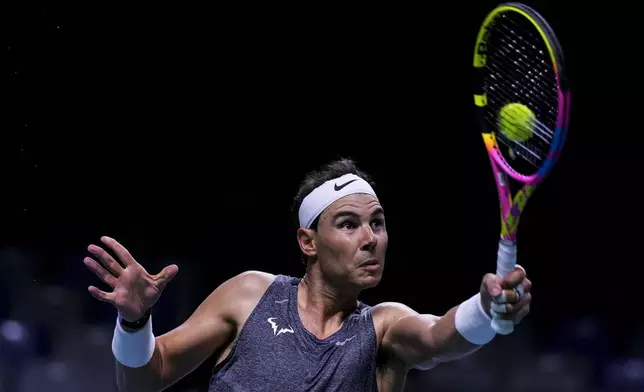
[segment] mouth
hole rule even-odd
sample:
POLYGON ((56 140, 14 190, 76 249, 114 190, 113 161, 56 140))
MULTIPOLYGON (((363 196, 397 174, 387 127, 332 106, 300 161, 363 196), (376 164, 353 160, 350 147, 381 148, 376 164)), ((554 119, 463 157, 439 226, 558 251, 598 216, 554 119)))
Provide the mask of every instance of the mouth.
POLYGON ((374 270, 379 268, 380 264, 379 260, 375 258, 372 258, 367 260, 359 265, 359 268, 370 270, 374 270))

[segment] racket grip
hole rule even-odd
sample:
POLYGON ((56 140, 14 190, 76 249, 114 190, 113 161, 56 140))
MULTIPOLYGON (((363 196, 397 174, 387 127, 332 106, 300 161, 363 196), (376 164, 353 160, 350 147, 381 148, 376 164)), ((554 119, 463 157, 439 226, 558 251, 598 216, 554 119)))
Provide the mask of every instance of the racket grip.
MULTIPOLYGON (((497 254, 497 269, 496 273, 498 277, 502 278, 509 274, 515 268, 517 259, 517 250, 515 242, 501 239, 499 243, 499 246, 497 254)), ((492 319, 491 326, 498 334, 505 335, 512 333, 514 329, 514 324, 512 320, 505 320, 500 318, 500 314, 491 309, 492 319)), ((494 302, 495 298, 492 299, 494 302)))

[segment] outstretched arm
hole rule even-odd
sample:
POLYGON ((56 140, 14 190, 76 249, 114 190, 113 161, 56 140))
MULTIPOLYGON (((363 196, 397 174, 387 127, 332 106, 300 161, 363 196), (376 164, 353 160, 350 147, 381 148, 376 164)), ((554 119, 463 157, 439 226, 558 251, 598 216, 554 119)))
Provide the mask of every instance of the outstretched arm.
POLYGON ((382 344, 387 350, 410 366, 422 369, 428 369, 439 363, 453 360, 471 354, 493 339, 495 334, 491 327, 490 307, 493 306, 495 311, 504 312, 504 318, 511 319, 517 324, 528 314, 531 297, 530 291, 531 283, 526 277, 523 268, 517 268, 503 280, 491 274, 485 276, 479 293, 461 304, 451 309, 441 317, 420 314, 402 305, 385 305, 387 316, 382 344), (491 298, 500 295, 502 289, 507 303, 504 305, 492 305, 491 298), (519 296, 515 290, 520 285, 524 294, 519 296))
POLYGON ((229 279, 212 292, 183 324, 169 332, 155 338, 154 354, 146 365, 136 368, 125 366, 117 360, 117 383, 120 391, 161 391, 169 387, 194 370, 213 353, 225 346, 235 335, 238 330, 240 322, 254 307, 272 279, 271 275, 255 271, 247 271, 229 279))
POLYGON ((116 377, 119 390, 125 392, 133 391, 143 392, 164 390, 192 371, 212 354, 224 347, 231 341, 274 277, 270 274, 254 271, 248 271, 229 279, 213 291, 184 323, 168 333, 155 337, 148 311, 157 301, 166 285, 177 273, 178 267, 174 265, 164 268, 160 274, 150 275, 122 245, 112 238, 104 237, 100 240, 115 253, 120 263, 100 246, 92 245, 87 249, 98 261, 86 256, 84 264, 113 290, 109 292, 103 291, 94 286, 89 287, 90 293, 97 299, 114 305, 119 312, 112 343, 112 350, 116 359, 116 377))

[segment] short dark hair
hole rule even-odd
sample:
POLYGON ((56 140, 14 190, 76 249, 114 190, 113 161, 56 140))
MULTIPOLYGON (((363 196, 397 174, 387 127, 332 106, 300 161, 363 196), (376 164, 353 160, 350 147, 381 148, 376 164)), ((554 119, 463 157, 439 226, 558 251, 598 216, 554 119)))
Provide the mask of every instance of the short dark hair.
MULTIPOLYGON (((352 158, 340 158, 324 165, 318 169, 308 173, 300 184, 299 188, 293 202, 291 210, 297 228, 299 225, 299 209, 301 204, 305 197, 318 187, 327 181, 351 173, 356 175, 362 178, 375 189, 375 184, 370 175, 360 169, 352 158)), ((319 219, 319 215, 311 225, 311 229, 317 230, 319 219)))

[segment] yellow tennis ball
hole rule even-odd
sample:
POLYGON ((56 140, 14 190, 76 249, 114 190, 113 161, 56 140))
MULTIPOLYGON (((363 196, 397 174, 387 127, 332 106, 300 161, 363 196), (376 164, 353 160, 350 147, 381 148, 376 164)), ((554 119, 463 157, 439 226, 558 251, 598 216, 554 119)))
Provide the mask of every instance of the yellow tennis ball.
POLYGON ((535 115, 529 108, 522 104, 518 103, 508 103, 499 112, 498 124, 500 132, 509 139, 518 142, 523 142, 529 139, 533 133, 535 121, 535 115))

